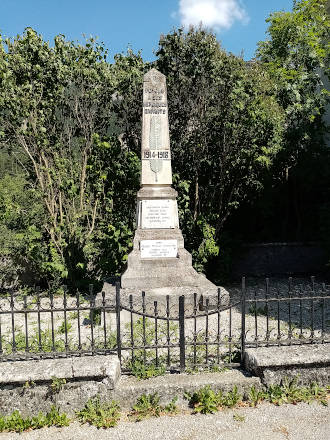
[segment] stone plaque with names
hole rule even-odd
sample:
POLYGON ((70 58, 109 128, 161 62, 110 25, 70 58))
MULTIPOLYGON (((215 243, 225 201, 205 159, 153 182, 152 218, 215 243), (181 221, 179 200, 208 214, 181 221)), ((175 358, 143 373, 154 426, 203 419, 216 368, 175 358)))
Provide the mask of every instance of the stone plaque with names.
POLYGON ((176 258, 178 250, 177 240, 141 240, 140 244, 141 258, 176 258))
POLYGON ((169 229, 175 227, 174 222, 174 217, 173 200, 159 199, 161 200, 142 200, 142 218, 141 225, 143 229, 169 229))

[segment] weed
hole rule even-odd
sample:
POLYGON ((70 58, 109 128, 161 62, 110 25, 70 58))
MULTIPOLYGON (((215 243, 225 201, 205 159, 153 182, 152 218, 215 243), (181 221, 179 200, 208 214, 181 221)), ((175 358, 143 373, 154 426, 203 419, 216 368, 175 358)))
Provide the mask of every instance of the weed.
POLYGON ((179 411, 178 410, 176 403, 178 399, 178 397, 176 396, 164 407, 164 411, 169 414, 175 414, 179 411))
POLYGON ((120 418, 120 409, 119 405, 116 401, 106 402, 101 403, 99 397, 95 397, 94 399, 89 399, 84 408, 76 413, 79 421, 82 423, 88 423, 97 427, 98 428, 108 428, 116 426, 117 423, 120 418))
MULTIPOLYGON (((60 352, 65 351, 65 343, 61 340, 55 340, 53 344, 52 335, 50 329, 41 330, 39 339, 39 332, 37 328, 35 328, 33 333, 29 336, 28 343, 28 347, 30 352, 35 353, 46 352, 50 352, 54 350, 60 352)), ((15 331, 15 348, 16 352, 21 352, 26 350, 26 341, 25 334, 21 330, 15 331)), ((6 339, 3 336, 2 340, 3 350, 5 355, 12 354, 14 349, 13 342, 10 338, 6 339)))
POLYGON ((162 410, 162 408, 159 404, 160 399, 157 393, 152 394, 144 394, 139 397, 136 404, 133 406, 133 410, 128 416, 136 421, 140 421, 145 418, 154 417, 159 417, 162 410))
POLYGON ((261 400, 266 400, 276 405, 280 405, 284 403, 290 403, 295 404, 299 402, 304 402, 309 403, 313 400, 319 401, 323 405, 327 406, 327 390, 315 383, 313 383, 307 387, 297 387, 297 379, 290 381, 286 378, 284 379, 282 384, 269 385, 266 391, 257 391, 254 386, 251 389, 249 395, 249 400, 252 406, 256 406, 261 400))
POLYGON ((225 394, 222 394, 220 390, 219 395, 220 396, 221 394, 220 402, 220 406, 225 407, 232 408, 237 405, 237 403, 241 401, 242 397, 238 392, 237 386, 235 385, 232 390, 225 394))
POLYGON ((98 326, 101 325, 101 309, 94 309, 90 311, 90 319, 93 323, 94 326, 98 326))
POLYGON ((144 379, 148 379, 152 377, 163 375, 165 374, 166 370, 164 365, 159 366, 157 367, 154 362, 145 364, 140 358, 135 358, 134 361, 129 362, 129 370, 130 368, 132 374, 137 378, 141 380, 144 379))
MULTIPOLYGON (((127 360, 125 367, 132 372, 134 376, 140 379, 148 379, 148 378, 165 374, 166 368, 166 364, 164 356, 158 356, 158 365, 156 366, 155 357, 156 359, 156 353, 155 349, 136 349, 134 352, 134 360, 127 360)), ((156 341, 156 332, 155 323, 150 319, 146 318, 144 324, 142 317, 132 324, 134 325, 132 331, 133 335, 133 340, 129 337, 125 337, 125 342, 128 347, 137 347, 155 345, 156 341)), ((159 322, 157 329, 157 343, 160 345, 167 343, 167 323, 163 322, 159 322)), ((169 337, 172 343, 177 342, 178 338, 178 324, 169 323, 169 337)), ((126 328, 130 331, 130 323, 126 324, 126 328)))
POLYGON ((36 385, 34 381, 26 381, 23 385, 23 389, 27 389, 35 387, 35 385, 36 385))
POLYGON ((54 376, 52 376, 52 382, 50 385, 51 390, 53 394, 59 393, 63 388, 63 387, 66 383, 66 379, 62 378, 58 378, 54 376))
POLYGON ((39 429, 43 427, 54 426, 68 426, 69 420, 66 414, 60 414, 58 410, 55 406, 52 406, 50 411, 45 415, 41 412, 36 416, 24 418, 21 415, 18 411, 14 411, 11 415, 2 417, 0 415, 0 432, 7 431, 22 432, 29 429, 39 429))
POLYGON ((76 320, 74 319, 78 319, 78 313, 77 311, 75 312, 71 312, 69 315, 69 319, 76 320))
POLYGON ((189 401, 190 406, 194 407, 194 413, 200 413, 204 414, 211 413, 218 411, 219 401, 218 394, 213 391, 209 386, 205 386, 205 387, 192 394, 186 393, 185 396, 189 401))
POLYGON ((244 422, 245 420, 245 416, 242 416, 236 413, 233 415, 233 419, 236 421, 240 422, 244 422))
POLYGON ((72 323, 68 322, 67 320, 66 324, 64 320, 59 327, 57 331, 60 334, 65 334, 63 333, 68 332, 70 331, 72 327, 72 323))
POLYGON ((248 396, 250 405, 256 407, 259 402, 263 400, 267 397, 266 393, 263 391, 257 390, 255 386, 253 385, 251 388, 248 396))
POLYGON ((201 414, 213 413, 217 411, 222 407, 226 407, 231 408, 237 405, 238 402, 241 401, 241 397, 239 394, 236 385, 232 390, 225 394, 221 391, 215 393, 209 386, 205 386, 192 394, 188 393, 185 393, 185 398, 189 400, 189 404, 194 408, 194 413, 203 413, 201 414))

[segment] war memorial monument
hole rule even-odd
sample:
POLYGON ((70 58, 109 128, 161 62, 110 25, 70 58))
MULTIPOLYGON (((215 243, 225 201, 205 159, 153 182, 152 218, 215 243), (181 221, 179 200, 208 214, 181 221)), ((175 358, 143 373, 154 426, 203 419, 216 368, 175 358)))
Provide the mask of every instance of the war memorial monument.
MULTIPOLYGON (((187 301, 196 292, 201 305, 207 296, 211 300, 217 297, 218 288, 203 275, 196 272, 192 265, 192 255, 184 248, 184 240, 179 224, 177 201, 177 192, 172 186, 171 151, 170 147, 166 80, 165 76, 155 69, 151 69, 144 77, 143 90, 143 103, 141 157, 142 166, 141 173, 141 187, 137 194, 136 228, 132 251, 128 256, 127 267, 121 277, 121 296, 122 300, 129 295, 140 295, 143 290, 147 299, 160 301, 168 294, 172 301, 176 299, 181 295, 185 295, 187 301)), ((225 289, 220 288, 223 303, 228 299, 228 294, 225 289)), ((111 287, 105 283, 103 290, 110 293, 111 287)))

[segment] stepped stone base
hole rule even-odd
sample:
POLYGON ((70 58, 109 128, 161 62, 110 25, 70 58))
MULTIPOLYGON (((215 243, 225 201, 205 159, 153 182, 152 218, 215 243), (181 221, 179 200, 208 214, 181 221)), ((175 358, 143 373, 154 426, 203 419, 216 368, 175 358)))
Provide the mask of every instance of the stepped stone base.
MULTIPOLYGON (((212 288, 207 288, 199 286, 186 286, 164 287, 142 289, 130 288, 125 288, 120 290, 120 300, 122 306, 130 308, 129 298, 132 294, 133 302, 133 306, 134 310, 142 311, 142 291, 145 292, 145 300, 146 312, 150 314, 154 314, 155 308, 155 301, 157 301, 157 310, 159 315, 165 316, 167 308, 166 300, 166 296, 169 296, 170 313, 171 317, 178 315, 179 296, 185 295, 185 311, 186 315, 193 314, 195 305, 195 292, 196 294, 196 302, 197 310, 201 311, 206 309, 206 301, 208 300, 210 312, 217 307, 218 301, 218 288, 220 295, 220 308, 222 309, 229 305, 229 293, 222 287, 218 287, 211 283, 202 275, 199 276, 211 284, 212 288)), ((105 281, 102 289, 105 293, 105 302, 106 306, 115 309, 116 299, 116 292, 115 283, 109 281, 105 281)), ((102 298, 99 292, 96 297, 96 307, 102 306, 102 298)))
MULTIPOLYGON (((191 254, 184 247, 184 241, 182 233, 179 228, 167 229, 139 229, 136 230, 133 245, 133 251, 128 255, 127 268, 121 278, 121 300, 124 301, 131 295, 138 297, 141 303, 141 292, 145 291, 146 302, 152 303, 157 300, 158 305, 162 304, 162 310, 166 300, 166 295, 169 295, 171 303, 178 303, 178 297, 185 294, 185 302, 190 309, 194 303, 194 293, 197 293, 197 303, 201 309, 205 308, 207 297, 211 308, 217 304, 218 296, 218 287, 206 278, 203 274, 199 274, 193 267, 191 254), (176 240, 178 244, 178 253, 176 258, 141 258, 140 245, 140 240, 176 240)), ((229 303, 229 294, 224 288, 220 288, 221 304, 224 305, 229 303)), ((103 288, 109 292, 109 286, 103 288)))

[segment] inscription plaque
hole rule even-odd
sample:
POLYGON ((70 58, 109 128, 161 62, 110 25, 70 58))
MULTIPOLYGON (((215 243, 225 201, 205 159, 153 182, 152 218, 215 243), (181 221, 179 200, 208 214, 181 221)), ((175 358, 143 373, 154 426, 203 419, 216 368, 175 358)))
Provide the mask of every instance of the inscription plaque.
POLYGON ((173 258, 177 257, 177 240, 141 240, 140 244, 141 258, 173 258))
POLYGON ((172 200, 163 199, 161 200, 142 200, 142 220, 141 225, 143 229, 152 229, 171 228, 175 228, 174 221, 174 209, 172 200))

